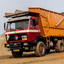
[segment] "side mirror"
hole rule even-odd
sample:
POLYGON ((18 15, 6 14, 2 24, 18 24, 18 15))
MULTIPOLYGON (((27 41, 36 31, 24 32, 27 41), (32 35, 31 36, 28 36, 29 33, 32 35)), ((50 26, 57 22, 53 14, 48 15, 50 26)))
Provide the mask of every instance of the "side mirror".
POLYGON ((35 24, 38 25, 38 19, 35 19, 36 23, 35 21, 35 24))
POLYGON ((38 25, 38 21, 36 21, 36 25, 38 25))
POLYGON ((6 30, 6 23, 4 23, 4 30, 6 30))

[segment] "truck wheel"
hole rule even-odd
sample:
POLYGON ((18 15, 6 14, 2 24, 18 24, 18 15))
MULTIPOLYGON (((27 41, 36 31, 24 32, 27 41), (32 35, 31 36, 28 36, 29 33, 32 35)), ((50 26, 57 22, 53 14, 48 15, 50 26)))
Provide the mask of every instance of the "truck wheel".
POLYGON ((45 44, 41 41, 39 42, 38 42, 36 47, 35 54, 35 55, 41 57, 39 56, 44 56, 45 54, 45 44))
POLYGON ((13 52, 12 50, 12 53, 13 57, 18 58, 16 57, 21 57, 23 53, 24 52, 19 51, 21 52, 13 52))
POLYGON ((62 41, 60 40, 59 39, 55 47, 55 51, 58 52, 63 52, 64 50, 64 45, 62 41))
POLYGON ((64 51, 64 42, 63 44, 63 53, 64 51))
POLYGON ((64 40, 63 42, 63 53, 64 51, 64 40))

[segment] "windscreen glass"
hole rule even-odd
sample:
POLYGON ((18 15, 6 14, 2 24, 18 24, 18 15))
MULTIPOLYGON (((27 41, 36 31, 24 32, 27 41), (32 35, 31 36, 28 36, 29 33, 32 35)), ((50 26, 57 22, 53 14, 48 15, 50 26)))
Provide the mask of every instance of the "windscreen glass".
POLYGON ((11 30, 20 29, 27 29, 29 25, 29 20, 21 20, 19 21, 13 22, 9 22, 7 26, 7 29, 13 29, 11 30))

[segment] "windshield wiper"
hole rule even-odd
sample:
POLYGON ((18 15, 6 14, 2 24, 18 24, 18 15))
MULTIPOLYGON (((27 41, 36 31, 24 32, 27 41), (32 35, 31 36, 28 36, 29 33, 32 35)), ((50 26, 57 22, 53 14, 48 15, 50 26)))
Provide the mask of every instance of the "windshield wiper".
POLYGON ((17 27, 19 28, 15 28, 18 29, 24 29, 21 27, 17 27))

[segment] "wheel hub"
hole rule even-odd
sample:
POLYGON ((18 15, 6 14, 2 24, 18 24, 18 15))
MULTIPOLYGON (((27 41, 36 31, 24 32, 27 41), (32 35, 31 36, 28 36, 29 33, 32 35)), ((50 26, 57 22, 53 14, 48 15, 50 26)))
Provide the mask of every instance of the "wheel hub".
POLYGON ((63 50, 63 44, 61 42, 60 47, 60 49, 63 50))
POLYGON ((43 46, 40 46, 40 51, 42 54, 43 50, 43 46))

